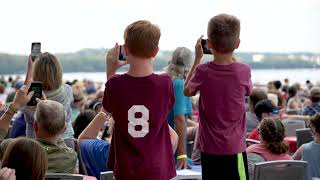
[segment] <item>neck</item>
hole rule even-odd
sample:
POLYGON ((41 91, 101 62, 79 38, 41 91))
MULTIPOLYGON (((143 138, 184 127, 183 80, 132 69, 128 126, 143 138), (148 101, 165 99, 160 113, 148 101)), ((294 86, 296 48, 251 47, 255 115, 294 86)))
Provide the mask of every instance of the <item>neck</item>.
POLYGON ((314 137, 314 141, 316 144, 320 144, 320 136, 319 138, 320 135, 318 134, 317 133, 314 137))
POLYGON ((36 136, 36 138, 42 139, 51 143, 56 144, 57 144, 58 140, 58 136, 50 136, 46 134, 48 133, 37 133, 36 136))
POLYGON ((144 77, 149 75, 153 73, 153 60, 152 58, 148 59, 133 57, 128 57, 128 61, 130 65, 129 69, 127 73, 129 75, 135 77, 144 77))
POLYGON ((224 54, 218 53, 215 52, 213 56, 214 56, 213 62, 216 64, 225 65, 231 64, 236 60, 233 57, 233 53, 228 53, 224 54))

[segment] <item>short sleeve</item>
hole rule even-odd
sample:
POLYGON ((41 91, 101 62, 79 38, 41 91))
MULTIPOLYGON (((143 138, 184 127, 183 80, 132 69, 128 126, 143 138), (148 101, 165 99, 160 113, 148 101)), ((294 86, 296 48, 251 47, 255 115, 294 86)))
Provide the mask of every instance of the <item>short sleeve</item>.
POLYGON ((105 110, 110 113, 114 112, 112 111, 111 96, 112 98, 111 85, 110 80, 108 81, 107 82, 105 86, 103 101, 103 106, 104 110, 105 110))
POLYGON ((185 114, 185 104, 183 92, 183 84, 184 84, 183 80, 179 79, 173 81, 174 86, 174 90, 175 102, 173 108, 174 116, 181 114, 185 114))
POLYGON ((200 66, 198 65, 195 69, 193 74, 191 78, 188 83, 187 87, 192 96, 194 96, 199 90, 203 80, 201 76, 200 66))

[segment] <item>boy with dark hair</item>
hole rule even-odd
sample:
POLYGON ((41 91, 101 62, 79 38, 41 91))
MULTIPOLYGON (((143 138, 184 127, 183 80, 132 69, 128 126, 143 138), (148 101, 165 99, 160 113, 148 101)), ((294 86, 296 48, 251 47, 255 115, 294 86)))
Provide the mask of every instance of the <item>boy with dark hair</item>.
POLYGON ((118 44, 107 53, 107 72, 108 80, 106 84, 105 92, 103 102, 103 110, 114 118, 114 126, 108 162, 108 167, 113 170, 116 179, 164 180, 173 178, 176 175, 173 152, 176 147, 172 148, 171 142, 177 141, 177 136, 173 130, 169 127, 166 118, 167 115, 172 108, 175 100, 173 90, 172 79, 167 75, 158 75, 153 73, 153 62, 159 50, 158 45, 161 33, 159 27, 145 20, 134 22, 127 27, 124 33, 125 44, 123 45, 126 56, 126 61, 119 61, 119 48, 118 44), (115 75, 116 70, 124 64, 130 64, 128 72, 121 75, 115 75))
POLYGON ((246 153, 246 143, 245 145, 246 133, 245 96, 250 96, 252 90, 251 73, 250 66, 236 61, 233 57, 234 50, 238 48, 240 41, 240 22, 236 17, 225 14, 220 14, 209 20, 208 27, 208 38, 207 43, 208 47, 213 54, 213 61, 202 64, 199 64, 203 55, 203 52, 201 44, 202 36, 198 39, 195 49, 196 54, 194 63, 187 78, 185 83, 184 94, 187 96, 193 96, 200 90, 199 115, 200 113, 199 136, 199 148, 201 152, 202 176, 203 180, 209 180, 221 177, 220 179, 237 180, 241 180, 248 179, 246 153))

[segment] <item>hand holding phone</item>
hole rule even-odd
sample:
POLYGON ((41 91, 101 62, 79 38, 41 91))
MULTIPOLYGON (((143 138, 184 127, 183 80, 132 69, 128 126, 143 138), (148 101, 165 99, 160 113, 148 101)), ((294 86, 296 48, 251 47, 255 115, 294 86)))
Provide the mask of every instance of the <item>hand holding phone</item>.
POLYGON ((204 55, 205 54, 212 54, 212 53, 208 47, 207 43, 207 39, 202 39, 201 42, 202 47, 204 55))
POLYGON ((119 52, 119 60, 122 61, 126 61, 126 57, 124 52, 124 48, 123 45, 120 45, 119 52))
POLYGON ((39 54, 41 54, 41 43, 39 42, 33 42, 31 48, 31 52, 32 60, 34 61, 39 54))
POLYGON ((37 98, 41 99, 42 97, 42 82, 38 81, 33 81, 31 84, 31 85, 28 91, 29 92, 33 91, 34 93, 32 97, 28 103, 26 104, 29 106, 36 106, 37 104, 36 98, 37 100, 37 98))

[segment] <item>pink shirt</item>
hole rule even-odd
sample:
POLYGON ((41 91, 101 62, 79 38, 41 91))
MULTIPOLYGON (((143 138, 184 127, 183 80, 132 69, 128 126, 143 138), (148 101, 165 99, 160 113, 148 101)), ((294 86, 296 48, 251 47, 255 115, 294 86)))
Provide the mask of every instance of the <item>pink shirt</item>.
POLYGON ((275 154, 268 150, 264 144, 255 144, 250 146, 249 146, 246 151, 248 153, 255 153, 261 155, 266 161, 283 160, 293 160, 293 158, 286 153, 279 154, 275 154))
POLYGON ((199 126, 199 143, 198 147, 200 151, 208 154, 223 155, 230 155, 239 153, 245 151, 246 146, 245 142, 246 130, 245 96, 249 96, 252 92, 251 71, 249 65, 237 62, 227 65, 218 65, 212 62, 208 62, 197 66, 193 75, 187 86, 193 96, 200 90, 199 109, 199 117, 200 121, 199 126))

